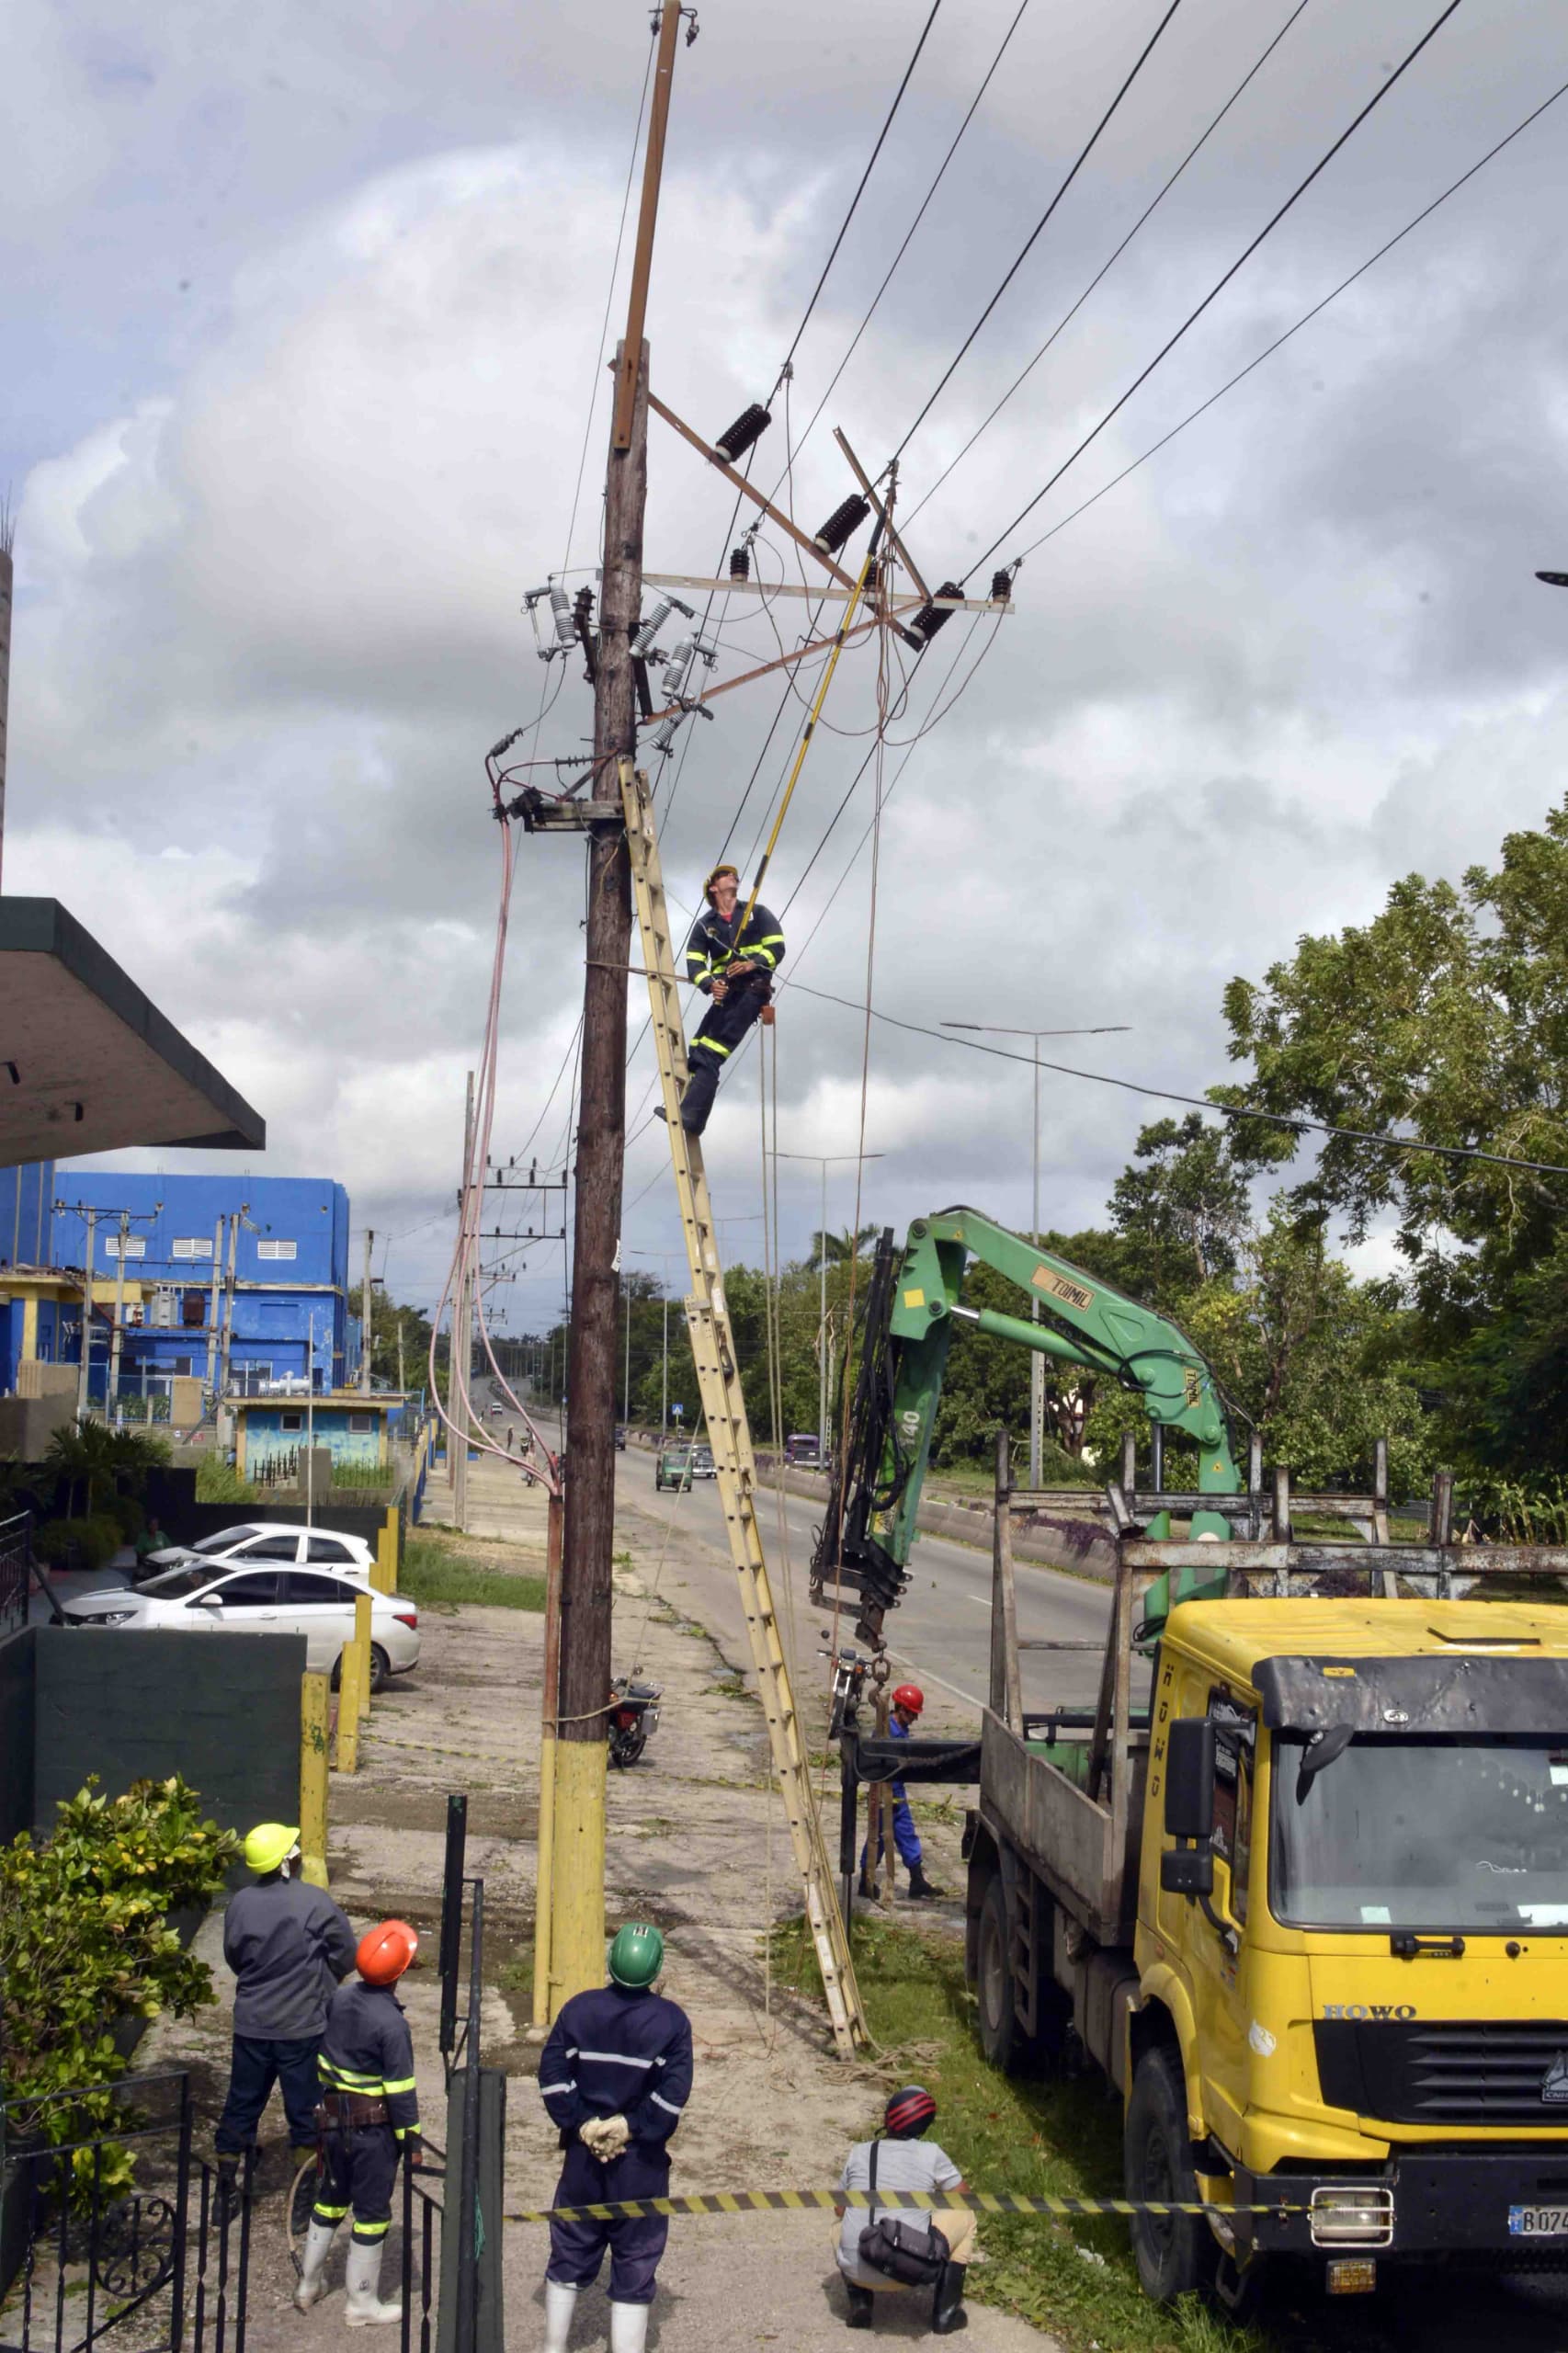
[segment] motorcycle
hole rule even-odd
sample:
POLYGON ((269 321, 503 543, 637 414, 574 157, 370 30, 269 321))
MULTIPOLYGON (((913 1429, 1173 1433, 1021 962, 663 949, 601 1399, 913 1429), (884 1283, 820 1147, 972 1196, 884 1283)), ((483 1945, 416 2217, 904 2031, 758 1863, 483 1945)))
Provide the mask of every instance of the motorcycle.
POLYGON ((662 1687, 619 1677, 612 1683, 608 1739, 608 1761, 618 1768, 626 1769, 638 1761, 652 1733, 657 1728, 662 1687))

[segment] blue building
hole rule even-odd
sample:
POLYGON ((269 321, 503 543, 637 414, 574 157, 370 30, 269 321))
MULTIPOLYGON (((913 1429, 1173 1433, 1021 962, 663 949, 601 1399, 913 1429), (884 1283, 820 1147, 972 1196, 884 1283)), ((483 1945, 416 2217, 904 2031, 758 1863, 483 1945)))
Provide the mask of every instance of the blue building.
POLYGON ((232 1174, 191 1175, 92 1170, 48 1163, 0 1171, 0 1392, 18 1390, 18 1364, 26 1358, 80 1363, 83 1302, 91 1297, 90 1394, 106 1395, 117 1303, 122 1308, 119 1390, 165 1398, 180 1375, 241 1395, 342 1389, 353 1369, 358 1321, 348 1316, 349 1203, 343 1186, 326 1180, 232 1174))

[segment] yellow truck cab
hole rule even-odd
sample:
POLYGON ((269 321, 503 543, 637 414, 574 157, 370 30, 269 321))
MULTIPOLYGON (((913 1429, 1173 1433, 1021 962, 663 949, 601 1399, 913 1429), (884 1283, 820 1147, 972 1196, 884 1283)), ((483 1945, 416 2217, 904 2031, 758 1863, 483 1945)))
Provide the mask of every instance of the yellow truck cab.
MULTIPOLYGON (((1324 2250, 1356 2257, 1483 2252, 1507 2263, 1568 2249, 1568 1624, 1557 1610, 1473 1601, 1244 1598, 1181 1604, 1166 1622, 1155 1667, 1134 1950, 1142 2046, 1163 2017, 1179 2058, 1190 2166, 1202 2196, 1221 2205, 1290 2207, 1277 2215, 1236 2216, 1227 2235, 1235 2255, 1324 2250)), ((1148 2165, 1129 2134, 1129 2173, 1149 2196, 1148 2165)), ((1162 2146, 1153 2165, 1186 2171, 1162 2146)))

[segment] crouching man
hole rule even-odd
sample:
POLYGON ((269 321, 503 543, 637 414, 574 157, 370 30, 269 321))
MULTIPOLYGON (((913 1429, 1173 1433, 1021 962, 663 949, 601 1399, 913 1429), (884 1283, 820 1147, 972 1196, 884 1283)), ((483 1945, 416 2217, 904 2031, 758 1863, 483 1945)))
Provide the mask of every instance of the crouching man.
MULTIPOLYGON (((692 2036, 687 2014, 655 1990, 664 1958, 663 1937, 655 1927, 628 1923, 609 1945, 608 1985, 574 1995, 565 2003, 543 2049, 539 2081, 546 2110, 566 2154, 553 2203, 567 2207, 667 2197, 670 2165, 667 2144, 679 2121, 693 2083, 692 2036)), ((610 2254, 610 2353, 643 2353, 658 2263, 668 2237, 666 2217, 640 2217, 551 2222, 551 2252, 546 2276, 546 2353, 565 2353, 577 2296, 598 2275, 607 2245, 610 2254)))
MULTIPOLYGON (((959 2169, 939 2145, 923 2139, 937 2113, 933 2097, 921 2086, 908 2086, 892 2095, 884 2112, 884 2137, 851 2147, 841 2176, 840 2189, 876 2193, 889 2191, 963 2192, 966 2187, 959 2169)), ((962 2303, 966 2266, 974 2235, 974 2216, 967 2211, 880 2209, 888 2221, 903 2225, 907 2238, 929 2243, 926 2275, 932 2298, 932 2333, 953 2334, 968 2325, 962 2303)), ((873 2239, 876 2212, 845 2204, 835 2206, 841 2225, 835 2252, 848 2299, 847 2326, 858 2329, 872 2326, 875 2292, 895 2290, 918 2293, 909 2284, 868 2263, 863 2242, 873 2239)))
POLYGON ((348 2327, 400 2322, 403 2303, 380 2301, 380 2278, 398 2165, 406 2146, 413 2163, 420 2163, 420 2131, 412 2038, 402 2006, 392 1990, 417 1954, 418 1936, 406 1923, 392 1918, 371 1930, 359 1942, 356 1958, 358 1977, 337 1989, 329 2006, 318 2064, 323 2096, 318 2112, 324 2165, 307 2236, 302 2272, 293 2301, 305 2312, 324 2293, 324 2267, 337 2226, 352 2211, 352 2232, 347 2267, 348 2327))

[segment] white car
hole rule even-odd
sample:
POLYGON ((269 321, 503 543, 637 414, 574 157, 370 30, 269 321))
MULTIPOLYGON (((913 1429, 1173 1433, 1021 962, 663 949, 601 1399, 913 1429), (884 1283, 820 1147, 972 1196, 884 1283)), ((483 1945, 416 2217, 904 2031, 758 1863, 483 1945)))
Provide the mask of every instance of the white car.
POLYGON ((204 1566, 212 1574, 219 1568, 256 1563, 284 1563, 321 1567, 365 1582, 375 1561, 374 1550, 365 1539, 343 1531, 280 1523, 246 1523, 214 1532, 190 1547, 169 1546, 149 1553, 138 1571, 142 1580, 176 1567, 204 1566))
MULTIPOLYGON (((245 1633, 302 1633, 307 1639, 307 1670, 337 1677, 341 1651, 354 1632, 356 1602, 366 1592, 365 1583, 319 1570, 275 1566, 213 1573, 210 1563, 172 1569, 141 1586, 97 1590, 62 1605, 66 1621, 78 1627, 245 1633)), ((417 1609, 409 1598, 371 1594, 371 1688, 381 1689, 388 1677, 416 1665, 420 1649, 417 1609)))
POLYGON ((707 1444, 699 1444, 693 1449, 692 1475, 695 1480, 717 1480, 716 1466, 711 1449, 707 1444))

